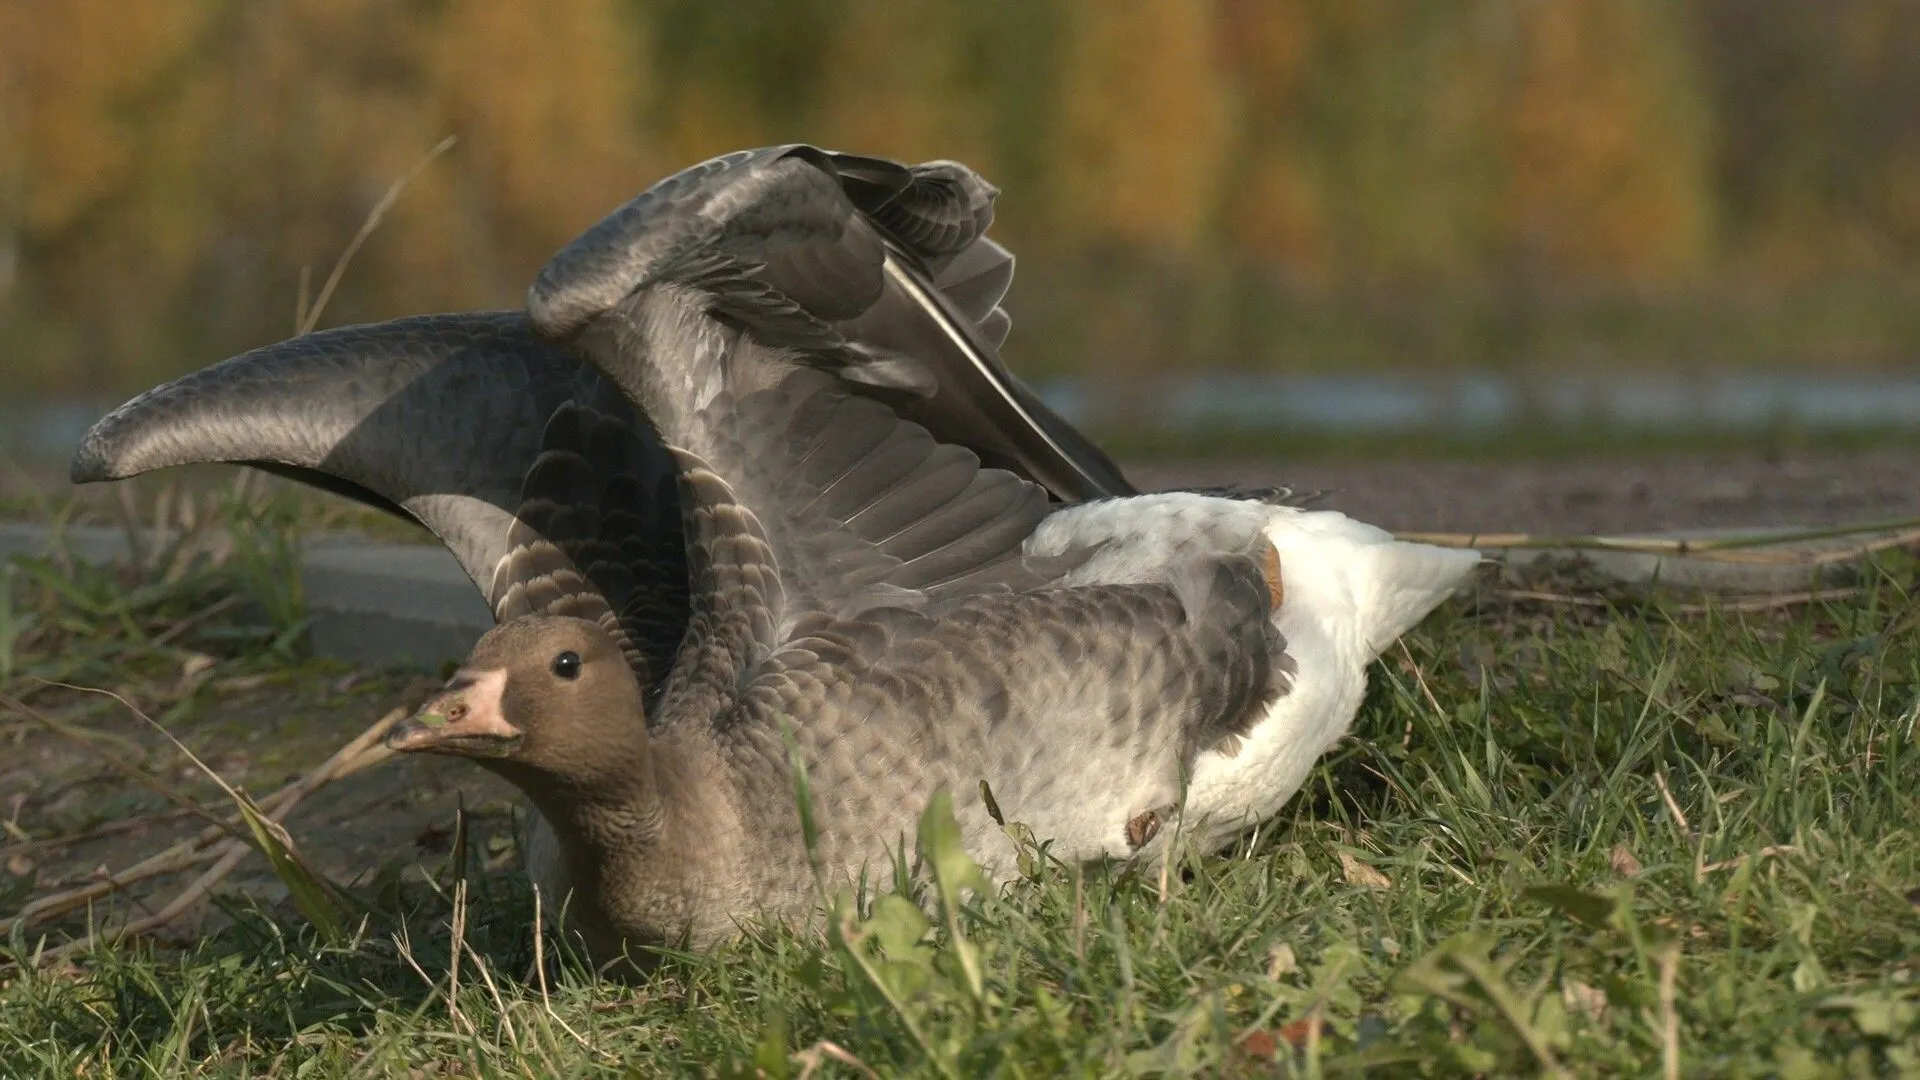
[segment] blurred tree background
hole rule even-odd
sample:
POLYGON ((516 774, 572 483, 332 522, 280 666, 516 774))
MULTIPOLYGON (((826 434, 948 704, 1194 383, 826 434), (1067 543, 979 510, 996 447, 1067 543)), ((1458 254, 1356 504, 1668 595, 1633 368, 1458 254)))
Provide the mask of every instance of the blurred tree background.
POLYGON ((535 268, 568 237, 663 174, 726 149, 793 139, 914 160, 958 157, 1003 186, 997 235, 1022 255, 1009 357, 1023 371, 1291 370, 1902 365, 1920 357, 1920 0, 567 0, 0 0, 0 394, 111 397, 291 332, 303 270, 318 284, 384 190, 448 133, 459 143, 418 177, 358 257, 325 319, 330 325, 429 310, 516 305, 535 268))

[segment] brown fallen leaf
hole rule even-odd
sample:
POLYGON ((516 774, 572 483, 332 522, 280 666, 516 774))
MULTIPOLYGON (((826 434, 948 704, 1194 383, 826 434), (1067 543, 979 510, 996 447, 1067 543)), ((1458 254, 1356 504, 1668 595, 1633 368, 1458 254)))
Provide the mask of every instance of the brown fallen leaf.
POLYGON ((1256 1029, 1241 1037, 1237 1045, 1244 1054, 1265 1061, 1271 1061, 1278 1058, 1282 1045, 1302 1049, 1325 1027, 1316 1012, 1273 1029, 1256 1029))
POLYGON ((1391 880, 1382 872, 1346 851, 1339 851, 1338 856, 1346 883, 1360 887, 1375 890, 1383 890, 1391 887, 1391 880))
POLYGON ((1250 1032, 1241 1038, 1238 1048, 1245 1054, 1264 1061, 1273 1061, 1279 1054, 1279 1039, 1274 1031, 1261 1029, 1250 1032))
POLYGON ((1595 1025, 1604 1025, 1608 1015, 1608 1002, 1605 992, 1576 979, 1567 979, 1562 982, 1562 999, 1569 1012, 1583 1016, 1595 1025))
POLYGON ((1295 1047, 1304 1047, 1323 1030, 1323 1023, 1316 1011, 1302 1018, 1286 1023, 1278 1030, 1281 1037, 1295 1047))
POLYGON ((184 698, 190 696, 206 678, 217 663, 215 657, 205 654, 196 652, 188 655, 184 662, 172 694, 177 698, 184 698))
POLYGON ((1274 944, 1269 951, 1267 974, 1269 978, 1277 980, 1282 976, 1294 972, 1298 967, 1296 953, 1288 942, 1274 944))
POLYGON ((1624 841, 1615 844, 1609 855, 1609 864, 1613 871, 1621 876, 1630 878, 1639 876, 1644 868, 1624 841))

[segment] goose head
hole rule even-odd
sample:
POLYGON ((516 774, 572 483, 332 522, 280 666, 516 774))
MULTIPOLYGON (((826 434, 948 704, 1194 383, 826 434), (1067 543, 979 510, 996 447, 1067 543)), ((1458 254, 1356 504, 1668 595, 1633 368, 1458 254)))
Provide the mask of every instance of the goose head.
POLYGON ((642 688, 617 641, 596 622, 572 617, 527 616, 491 628, 444 688, 389 733, 387 745, 398 752, 466 756, 515 783, 539 801, 547 793, 575 798, 616 797, 644 775, 648 745, 642 688))

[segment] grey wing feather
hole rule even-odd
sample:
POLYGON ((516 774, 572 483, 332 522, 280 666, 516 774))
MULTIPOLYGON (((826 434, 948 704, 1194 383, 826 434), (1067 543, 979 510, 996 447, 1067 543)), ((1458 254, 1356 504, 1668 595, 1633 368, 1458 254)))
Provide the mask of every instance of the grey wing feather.
POLYGON ((643 686, 656 687, 664 677, 685 629, 688 605, 685 553, 674 488, 675 464, 656 439, 637 438, 611 387, 597 406, 569 400, 549 418, 538 456, 525 475, 520 502, 489 592, 499 621, 529 614, 565 614, 600 622, 623 647, 643 686))
MULTIPOLYGON (((981 469, 977 459, 962 449, 937 445, 925 431, 899 418, 877 401, 854 395, 829 375, 795 368, 777 386, 715 401, 703 412, 700 465, 726 477, 726 488, 706 490, 739 506, 757 529, 781 580, 782 594, 769 616, 770 648, 810 614, 839 616, 875 605, 917 605, 917 596, 990 569, 1001 571, 996 583, 1042 585, 1054 566, 1024 561, 1023 543, 1050 510, 1045 491, 1008 473, 981 469)), ((697 545, 711 523, 689 521, 689 536, 697 545)))
MULTIPOLYGON (((1258 565, 1246 556, 1200 560, 1182 568, 1169 584, 1111 585, 967 598, 943 616, 936 634, 945 647, 989 666, 997 656, 1004 662, 1031 649, 1059 667, 1053 678, 1037 679, 1036 691, 1079 700, 1100 699, 1080 713, 1090 728, 1079 736, 1136 742, 1110 724, 1166 724, 1178 740, 1178 760, 1189 764, 1196 753, 1247 732, 1287 683, 1291 665, 1284 652, 1284 640, 1268 616, 1268 594, 1258 565), (1074 680, 1062 694, 1060 679, 1074 680)), ((1060 718, 1039 707, 1018 718, 1037 727, 1054 727, 1060 718)))
POLYGON ((843 383, 820 371, 793 367, 778 384, 736 397, 722 392, 686 427, 700 438, 701 452, 673 448, 681 463, 681 487, 692 589, 692 619, 663 698, 662 725, 695 718, 725 727, 739 695, 785 645, 849 619, 969 594, 969 586, 1031 590, 1075 560, 1026 560, 1021 544, 1050 508, 1043 490, 1008 473, 982 469, 965 452, 943 447, 875 401, 848 393, 843 383), (954 492, 955 497, 926 498, 921 491, 954 492), (849 507, 868 512, 856 522, 847 517, 849 507))
POLYGON ((819 166, 826 156, 810 147, 770 147, 726 155, 692 167, 663 180, 590 227, 540 270, 528 292, 527 308, 537 327, 554 338, 570 336, 644 286, 686 275, 692 253, 739 258, 763 268, 760 277, 769 286, 825 321, 852 316, 870 305, 880 289, 880 238, 849 207, 835 174, 819 166))
MULTIPOLYGON (((668 443, 720 483, 693 488, 738 506, 782 578, 782 599, 767 621, 783 636, 805 615, 836 613, 884 602, 912 603, 908 595, 974 578, 986 567, 1021 560, 1020 544, 1048 510, 1044 490, 1009 473, 982 469, 971 453, 940 452, 927 433, 874 396, 854 396, 849 375, 865 362, 867 341, 851 342, 842 332, 849 314, 876 301, 893 272, 891 241, 854 205, 825 155, 808 147, 739 157, 669 180, 588 230, 541 270, 528 300, 535 321, 550 332, 568 334, 656 423, 668 443), (590 307, 613 294, 608 279, 629 289, 602 311, 590 307)), ((732 544, 731 534, 707 534, 735 518, 689 505, 688 539, 695 548, 732 544)), ((997 575, 1001 588, 1019 575, 997 575)))
MULTIPOLYGON (((986 779, 1007 817, 1027 824, 1067 861, 1130 853, 1127 822, 1143 811, 1173 808, 1198 752, 1224 746, 1247 731, 1285 684, 1288 662, 1277 630, 1266 616, 1264 581, 1250 558, 1233 557, 1195 565, 1173 583, 969 596, 933 619, 898 609, 881 610, 852 624, 835 624, 762 662, 757 681, 736 691, 745 709, 785 717, 812 779, 822 865, 846 872, 884 854, 875 845, 911 827, 930 790, 951 790, 975 853, 999 848, 977 792, 986 779)), ((765 783, 751 792, 769 800, 755 811, 776 822, 791 818, 790 802, 776 803, 785 786, 765 783)), ((737 729, 743 745, 768 731, 765 724, 737 729)), ((785 768, 784 749, 776 744, 769 755, 774 769, 785 768)))
POLYGON ((1068 860, 1128 854, 1126 823, 1140 812, 1174 807, 1201 751, 1228 746, 1247 733, 1286 686, 1291 663, 1279 632, 1267 617, 1264 582, 1251 559, 1231 557, 1191 565, 1173 585, 1105 586, 969 599, 943 617, 936 630, 946 666, 964 666, 973 679, 999 678, 1006 705, 994 720, 977 773, 990 779, 1004 814, 1057 841, 1055 854, 1068 860))
POLYGON ((754 515, 738 503, 726 481, 692 453, 674 451, 680 468, 679 484, 688 544, 691 610, 681 647, 661 696, 662 706, 651 720, 665 727, 686 716, 725 725, 741 688, 771 651, 777 632, 772 621, 784 606, 784 592, 770 544, 754 515))
POLYGON ((154 388, 111 412, 85 435, 71 462, 75 483, 117 479, 180 464, 222 462, 254 465, 404 516, 426 527, 444 542, 496 611, 605 609, 614 612, 629 643, 659 671, 669 664, 685 619, 683 548, 670 461, 643 418, 589 363, 535 334, 522 313, 497 312, 410 318, 318 332, 257 349, 154 388), (589 409, 598 416, 589 429, 576 426, 589 409))
POLYGON ((806 146, 780 146, 736 153, 695 166, 657 185, 593 226, 541 270, 529 292, 528 308, 540 329, 554 337, 571 337, 640 289, 718 268, 737 284, 714 295, 716 309, 744 300, 759 311, 721 313, 762 326, 764 342, 804 345, 818 362, 865 386, 942 441, 970 447, 991 467, 1009 469, 1070 501, 1135 491, 1109 458, 1013 377, 997 354, 1009 321, 998 303, 1012 274, 1012 257, 982 235, 991 222, 994 188, 962 165, 940 161, 910 169, 877 159, 831 154, 806 146), (744 295, 759 289, 783 297, 809 317, 798 321, 744 295))
POLYGON ((982 324, 997 312, 1004 318, 1006 313, 999 308, 1014 279, 1015 256, 991 240, 983 237, 955 256, 934 275, 933 284, 961 313, 978 324, 982 324))
MULTIPOLYGON (((998 189, 968 167, 952 161, 935 161, 907 168, 907 183, 896 188, 889 197, 869 205, 855 197, 855 204, 910 250, 935 264, 965 253, 983 236, 992 223, 998 189)), ((852 162, 872 171, 892 163, 842 154, 829 154, 836 170, 845 176, 852 162)))
MULTIPOLYGON (((1005 311, 996 309, 983 319, 979 325, 980 333, 997 348, 1006 341, 1011 329, 1011 318, 1005 311)), ((1124 494, 1129 493, 1123 490, 1112 494, 1124 494)))

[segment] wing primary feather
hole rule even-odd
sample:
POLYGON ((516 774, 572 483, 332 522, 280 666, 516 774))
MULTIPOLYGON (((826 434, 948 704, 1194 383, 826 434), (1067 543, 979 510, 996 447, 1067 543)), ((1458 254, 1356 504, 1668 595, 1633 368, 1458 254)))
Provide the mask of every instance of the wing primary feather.
POLYGON ((984 338, 997 349, 1003 346, 1010 335, 1011 325, 1011 317, 1004 309, 996 308, 979 321, 978 327, 984 338))
POLYGON ((1008 250, 989 239, 983 237, 957 255, 934 275, 933 284, 960 311, 978 324, 984 322, 996 311, 1008 292, 1015 275, 1015 258, 1008 250))
POLYGON ((981 380, 993 389, 1005 406, 1042 441, 1060 463, 1075 474, 1083 488, 1096 491, 1108 490, 1113 486, 1110 480, 1093 476, 1082 467, 1079 457, 1067 450, 1054 436, 1051 430, 1036 417, 1019 396, 1009 391, 1001 374, 982 360, 976 348, 955 325, 950 315, 944 311, 922 283, 891 258, 886 265, 887 272, 893 281, 934 315, 942 331, 975 369, 981 380))
POLYGON ((946 444, 937 444, 913 484, 894 488, 866 508, 861 533, 887 550, 895 549, 897 538, 930 515, 938 511, 965 490, 979 470, 979 458, 964 449, 946 444))

